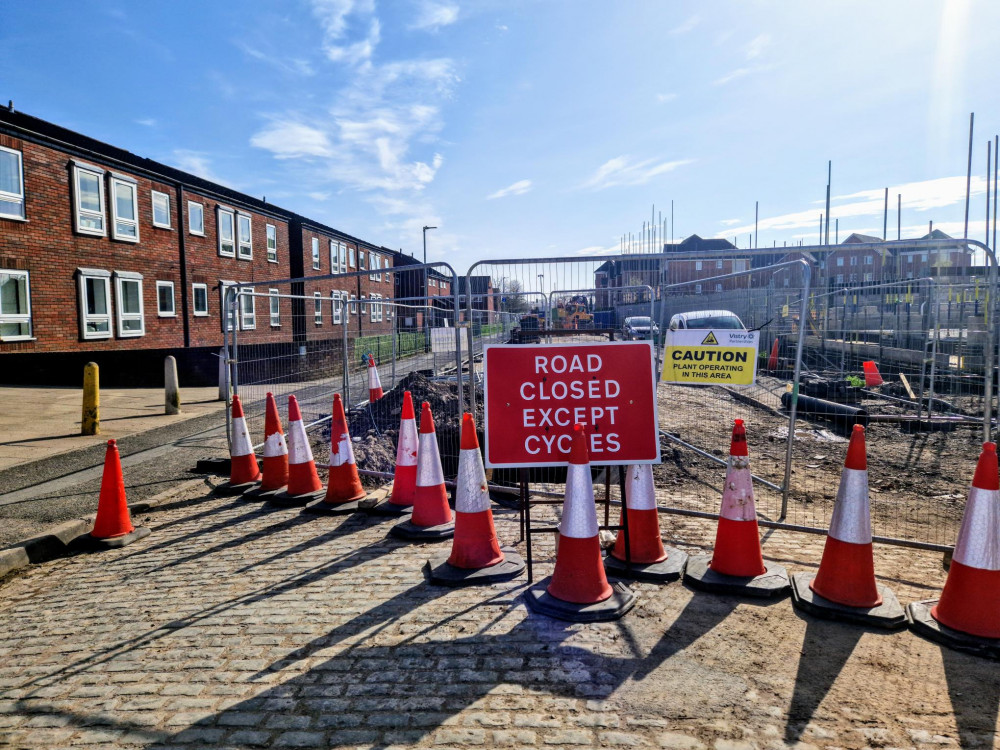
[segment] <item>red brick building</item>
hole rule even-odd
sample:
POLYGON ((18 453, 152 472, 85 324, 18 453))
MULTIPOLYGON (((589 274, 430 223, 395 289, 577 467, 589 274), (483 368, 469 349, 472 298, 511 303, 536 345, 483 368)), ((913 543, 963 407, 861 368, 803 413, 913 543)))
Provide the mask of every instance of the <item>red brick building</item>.
POLYGON ((162 357, 174 353, 186 383, 213 382, 218 373, 215 353, 222 344, 226 327, 235 325, 246 339, 267 345, 303 342, 332 326, 345 301, 357 300, 341 313, 356 318, 363 336, 392 329, 380 300, 394 297, 393 253, 263 201, 8 108, 0 110, 0 352, 4 382, 58 383, 78 381, 81 366, 92 359, 101 365, 104 384, 157 383, 162 376, 162 357), (257 295, 243 297, 236 316, 223 316, 223 300, 228 284, 253 283, 257 295), (278 280, 368 269, 371 274, 336 282, 269 284, 278 280), (303 293, 323 299, 309 326, 302 302, 287 295, 303 293))

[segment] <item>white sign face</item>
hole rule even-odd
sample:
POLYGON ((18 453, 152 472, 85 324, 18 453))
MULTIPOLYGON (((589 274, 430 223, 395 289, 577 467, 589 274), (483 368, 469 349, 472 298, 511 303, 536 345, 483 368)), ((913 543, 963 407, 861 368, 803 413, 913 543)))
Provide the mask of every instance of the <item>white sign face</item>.
POLYGON ((435 327, 430 329, 431 339, 431 350, 435 353, 454 353, 456 350, 456 334, 454 328, 446 327, 435 327))
POLYGON ((684 330, 669 330, 666 335, 662 378, 663 382, 741 386, 754 385, 759 331, 721 329, 689 329, 684 330))

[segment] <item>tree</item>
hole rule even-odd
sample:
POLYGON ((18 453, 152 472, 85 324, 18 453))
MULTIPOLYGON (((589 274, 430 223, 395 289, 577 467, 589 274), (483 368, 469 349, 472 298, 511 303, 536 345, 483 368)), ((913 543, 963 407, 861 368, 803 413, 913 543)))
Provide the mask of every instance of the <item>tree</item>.
POLYGON ((497 308, 502 311, 517 314, 527 312, 529 308, 528 301, 524 298, 523 285, 519 280, 506 277, 493 277, 494 294, 499 296, 497 308))

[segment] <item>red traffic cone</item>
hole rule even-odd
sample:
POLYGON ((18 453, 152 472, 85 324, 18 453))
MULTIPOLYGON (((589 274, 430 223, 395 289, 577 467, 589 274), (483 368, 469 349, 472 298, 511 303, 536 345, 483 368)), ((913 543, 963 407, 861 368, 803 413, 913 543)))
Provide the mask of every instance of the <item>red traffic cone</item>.
POLYGON ((229 482, 215 489, 216 493, 227 495, 238 495, 256 487, 261 478, 261 474, 253 448, 241 403, 238 395, 234 394, 232 398, 231 417, 231 441, 230 445, 231 461, 231 469, 229 482))
POLYGON ((511 550, 501 551, 494 525, 487 481, 473 418, 470 413, 465 413, 463 417, 458 474, 456 483, 454 539, 450 556, 428 561, 431 582, 446 585, 488 584, 517 577, 525 567, 524 561, 511 550))
POLYGON ((454 533, 454 525, 445 485, 432 413, 428 402, 423 402, 420 423, 415 495, 411 519, 393 527, 391 533, 404 539, 421 540, 450 539, 454 533))
POLYGON ((777 371, 778 367, 779 349, 779 340, 776 336, 774 340, 768 360, 767 367, 768 371, 777 371))
POLYGON ((908 621, 915 632, 952 648, 1000 660, 1000 481, 995 443, 986 442, 980 455, 945 585, 939 600, 912 603, 907 608, 908 621))
POLYGON ((625 510, 629 530, 627 546, 624 531, 619 531, 614 548, 605 559, 605 569, 609 574, 657 582, 666 582, 680 578, 687 556, 684 552, 671 548, 665 548, 660 537, 659 517, 655 496, 652 465, 644 464, 619 468, 627 472, 625 487, 625 510))
POLYGON ((567 472, 566 491, 559 528, 555 567, 543 594, 541 587, 545 582, 529 590, 528 603, 537 611, 571 621, 585 621, 617 619, 635 604, 635 594, 621 583, 612 588, 608 581, 604 570, 598 534, 599 529, 584 425, 576 424, 574 428, 567 472))
POLYGON ((876 364, 874 361, 865 361, 863 364, 863 369, 866 387, 875 387, 880 386, 885 382, 880 374, 876 364))
POLYGON ((149 535, 150 529, 143 527, 136 528, 132 524, 128 507, 119 453, 115 440, 108 440, 104 467, 96 517, 92 531, 80 539, 84 545, 93 548, 121 547, 149 535))
POLYGON ((331 422, 331 442, 327 491, 324 499, 307 507, 311 511, 329 513, 353 513, 358 507, 358 501, 364 498, 367 494, 363 488, 360 480, 342 399, 339 393, 334 395, 331 422))
POLYGON ((288 451, 283 432, 280 418, 273 394, 269 392, 266 394, 265 433, 263 468, 263 475, 260 491, 274 491, 279 490, 287 484, 289 471, 288 464, 288 451))
POLYGON ((846 457, 826 543, 818 574, 799 573, 792 576, 793 604, 817 616, 849 620, 890 628, 905 627, 905 614, 891 590, 876 583, 874 568, 864 427, 855 424, 846 457))
POLYGON ((765 566, 762 557, 749 462, 749 454, 743 420, 736 419, 732 433, 730 455, 727 469, 715 544, 711 558, 702 556, 690 558, 685 573, 685 580, 705 590, 768 597, 784 592, 789 584, 786 569, 776 565, 765 566))
POLYGON ((373 355, 368 355, 368 362, 369 398, 369 402, 373 403, 383 397, 383 391, 380 380, 379 375, 374 359, 373 355))
POLYGON ((289 394, 288 401, 288 417, 289 421, 288 442, 288 478, 286 490, 272 497, 270 501, 283 505, 303 505, 312 501, 323 491, 323 485, 318 475, 311 447, 296 397, 289 394))
POLYGON ((419 440, 412 399, 410 392, 405 390, 397 443, 396 463, 392 491, 389 502, 395 505, 411 507, 415 498, 419 440))

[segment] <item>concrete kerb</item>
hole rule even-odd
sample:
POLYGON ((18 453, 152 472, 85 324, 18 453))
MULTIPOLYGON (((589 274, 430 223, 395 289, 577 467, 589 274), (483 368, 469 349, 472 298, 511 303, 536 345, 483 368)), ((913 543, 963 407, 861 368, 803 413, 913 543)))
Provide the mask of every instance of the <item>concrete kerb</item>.
MULTIPOLYGON (((82 518, 64 522, 52 527, 44 533, 15 544, 0 550, 0 583, 18 571, 30 565, 50 561, 66 553, 73 540, 92 529, 97 513, 82 518)), ((186 481, 153 497, 129 505, 130 514, 135 515, 149 512, 200 485, 210 489, 212 484, 203 477, 186 481)))

